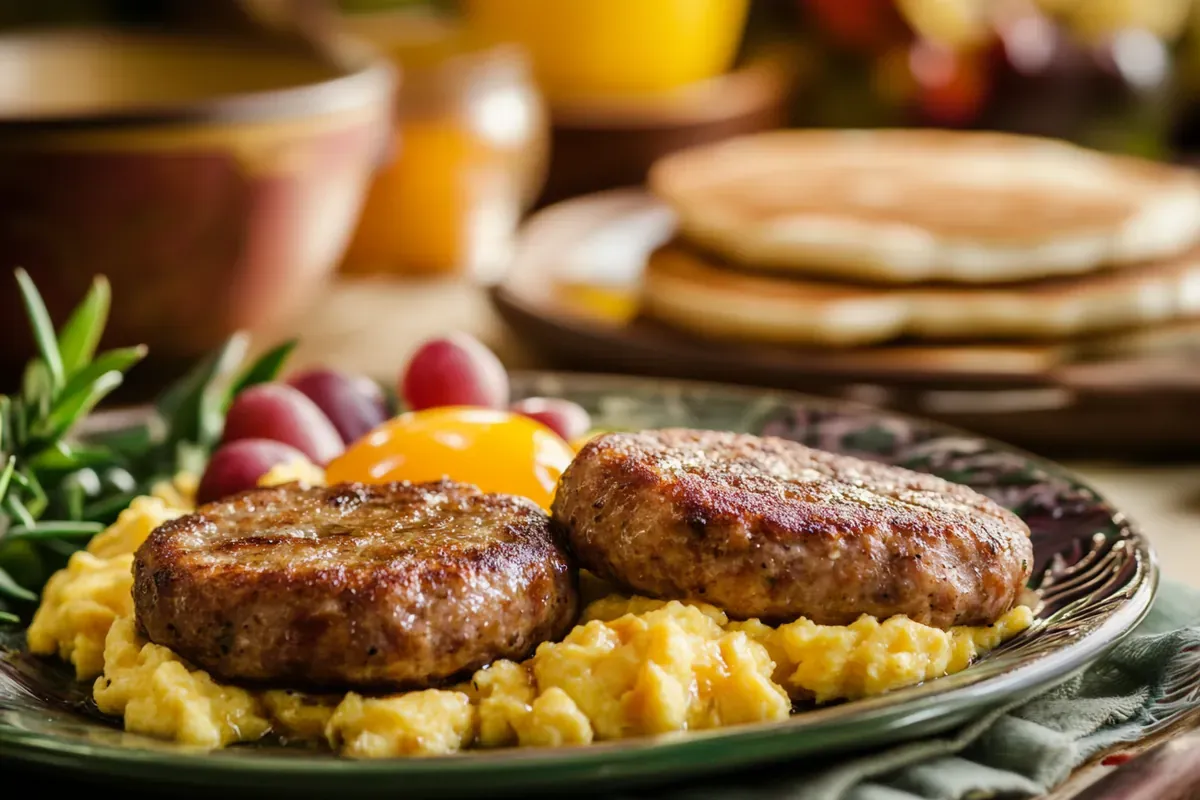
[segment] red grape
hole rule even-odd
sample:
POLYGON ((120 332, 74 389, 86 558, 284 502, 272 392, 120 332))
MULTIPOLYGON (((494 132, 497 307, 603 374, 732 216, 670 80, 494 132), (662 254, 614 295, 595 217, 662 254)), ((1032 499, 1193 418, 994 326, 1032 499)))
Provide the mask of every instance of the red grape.
POLYGON ((564 439, 570 442, 582 437, 591 427, 590 414, 581 406, 566 399, 533 397, 515 402, 511 407, 512 411, 540 422, 553 430, 564 439))
POLYGON ((949 127, 967 125, 973 121, 983 108, 990 86, 990 77, 982 58, 976 55, 959 53, 943 45, 919 39, 911 48, 909 61, 912 74, 918 85, 918 111, 932 124, 949 127))
POLYGON ((800 4, 807 7, 821 29, 836 44, 866 54, 878 54, 889 46, 903 41, 910 35, 907 25, 892 0, 805 0, 800 4))
POLYGON ((501 409, 507 404, 509 397, 509 384, 506 370, 494 353, 484 344, 468 334, 456 333, 446 337, 429 340, 420 346, 410 360, 400 380, 400 394, 410 411, 436 407, 461 405, 501 409))
POLYGON ((197 503, 206 503, 256 486, 260 478, 276 465, 307 459, 304 453, 282 442, 259 438, 245 438, 222 445, 212 455, 199 484, 196 497, 197 503))
POLYGON ((354 442, 385 420, 388 414, 384 395, 378 384, 367 376, 350 374, 327 368, 317 368, 295 375, 288 379, 287 383, 301 392, 314 402, 334 425, 345 444, 354 442))
POLYGON ((282 383, 271 382, 256 385, 246 389, 236 396, 227 414, 222 442, 246 439, 268 439, 290 445, 300 451, 316 464, 323 466, 344 451, 344 443, 336 428, 315 403, 297 389, 282 383))

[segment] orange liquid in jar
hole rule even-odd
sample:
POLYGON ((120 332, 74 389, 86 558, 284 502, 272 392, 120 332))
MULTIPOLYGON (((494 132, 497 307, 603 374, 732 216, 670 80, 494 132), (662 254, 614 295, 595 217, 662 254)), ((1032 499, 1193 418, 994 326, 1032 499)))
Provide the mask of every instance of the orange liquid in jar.
POLYGON ((474 37, 447 21, 398 15, 375 24, 368 14, 355 32, 384 48, 402 73, 392 160, 377 172, 364 203, 359 222, 343 260, 343 271, 424 275, 480 271, 503 256, 540 173, 545 134, 540 99, 509 52, 478 46, 474 37), (499 107, 507 111, 508 127, 499 132, 488 114, 499 107))
POLYGON ((396 135, 396 161, 378 174, 368 194, 359 224, 345 258, 349 268, 393 268, 406 273, 423 274, 451 272, 467 262, 471 237, 472 173, 486 168, 487 153, 476 139, 453 119, 411 120, 400 125, 396 135))

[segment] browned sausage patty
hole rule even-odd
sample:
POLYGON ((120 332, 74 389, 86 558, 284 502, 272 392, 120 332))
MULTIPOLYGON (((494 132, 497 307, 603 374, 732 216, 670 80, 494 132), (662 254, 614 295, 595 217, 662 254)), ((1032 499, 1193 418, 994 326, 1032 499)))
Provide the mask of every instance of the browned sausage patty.
POLYGON ((633 591, 663 598, 700 599, 721 607, 734 617, 785 621, 803 616, 821 624, 848 624, 864 613, 881 618, 901 614, 937 627, 991 622, 1014 605, 1031 573, 1032 549, 1028 528, 1018 517, 973 490, 925 474, 817 450, 779 438, 690 430, 604 434, 586 444, 563 476, 552 509, 553 518, 568 529, 569 543, 582 566, 633 591))
POLYGON ((553 538, 548 516, 531 501, 447 481, 434 483, 348 484, 306 489, 294 484, 245 492, 204 506, 155 530, 135 554, 134 595, 137 618, 151 641, 169 647, 193 663, 224 679, 303 687, 406 689, 440 685, 499 658, 524 659, 541 642, 563 635, 574 622, 578 608, 577 579, 564 550, 553 538))

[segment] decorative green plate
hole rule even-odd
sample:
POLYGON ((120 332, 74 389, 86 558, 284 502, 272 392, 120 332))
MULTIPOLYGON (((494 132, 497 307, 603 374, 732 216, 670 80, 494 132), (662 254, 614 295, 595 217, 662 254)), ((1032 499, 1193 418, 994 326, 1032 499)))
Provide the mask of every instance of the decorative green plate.
POLYGON ((733 430, 789 437, 820 448, 898 464, 972 486, 1023 516, 1031 528, 1035 551, 1036 624, 961 673, 878 697, 797 713, 787 721, 556 749, 518 749, 467 753, 455 756, 355 762, 314 750, 257 744, 208 753, 127 733, 94 710, 87 685, 75 684, 68 669, 24 652, 19 632, 0 641, 0 754, 78 775, 194 787, 270 790, 294 797, 440 797, 557 794, 676 781, 763 763, 846 752, 944 731, 992 707, 1044 690, 1103 653, 1132 630, 1150 608, 1158 576, 1153 550, 1134 525, 1093 491, 1055 465, 1000 444, 938 425, 850 404, 790 394, 703 384, 616 377, 537 373, 513 376, 517 395, 556 395, 576 400, 592 412, 596 426, 609 429, 678 426, 733 430))

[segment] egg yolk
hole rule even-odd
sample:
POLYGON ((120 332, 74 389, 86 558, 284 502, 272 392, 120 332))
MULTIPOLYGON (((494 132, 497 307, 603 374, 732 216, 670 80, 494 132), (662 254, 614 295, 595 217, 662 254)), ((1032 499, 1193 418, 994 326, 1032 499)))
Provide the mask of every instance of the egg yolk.
POLYGON ((326 467, 328 483, 350 482, 379 483, 397 481, 426 482, 445 478, 477 486, 484 491, 525 496, 548 510, 560 477, 575 455, 571 446, 548 427, 527 417, 507 411, 454 406, 405 413, 388 420, 350 446, 326 467))

